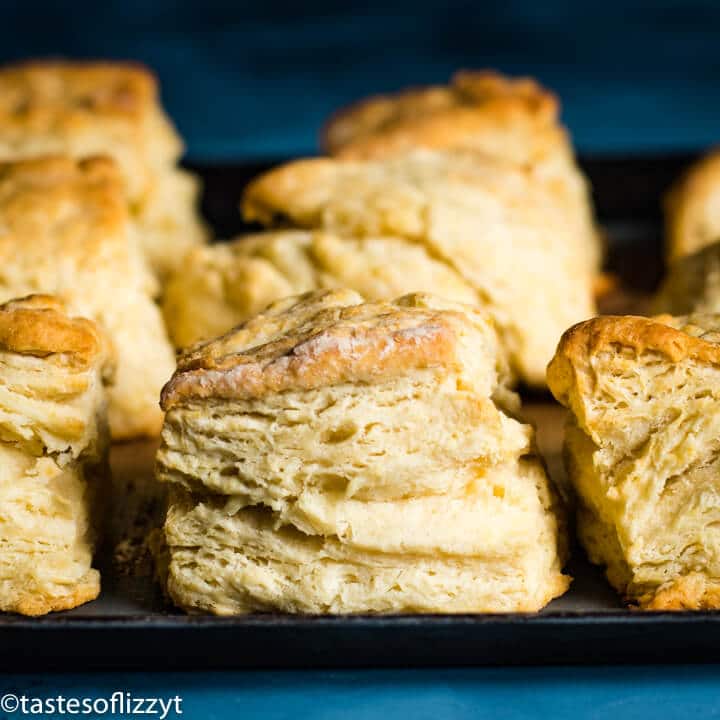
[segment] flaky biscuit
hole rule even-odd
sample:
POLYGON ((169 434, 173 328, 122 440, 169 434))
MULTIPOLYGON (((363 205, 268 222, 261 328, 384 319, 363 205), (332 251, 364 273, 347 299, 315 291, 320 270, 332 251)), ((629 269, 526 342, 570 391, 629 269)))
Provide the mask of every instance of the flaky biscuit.
POLYGON ((507 389, 506 367, 491 323, 484 313, 467 306, 416 293, 390 302, 366 303, 356 292, 332 289, 281 300, 224 336, 186 351, 161 396, 166 415, 157 462, 157 478, 173 487, 165 530, 168 553, 167 589, 173 600, 184 609, 225 614, 272 608, 296 612, 436 612, 536 610, 567 587, 569 580, 561 573, 564 556, 564 528, 557 498, 534 451, 532 428, 514 418, 518 398, 507 389), (386 585, 394 578, 397 587, 390 593, 386 585))
POLYGON ((534 166, 537 177, 550 184, 557 195, 563 197, 567 214, 577 228, 578 241, 584 243, 598 270, 603 251, 601 234, 596 227, 588 183, 577 165, 568 133, 559 121, 559 102, 554 95, 531 78, 509 78, 490 71, 463 71, 455 74, 448 85, 413 89, 392 95, 377 96, 358 103, 334 115, 325 127, 322 144, 329 153, 347 160, 379 160, 408 153, 419 148, 438 150, 472 150, 524 166, 534 166))
POLYGON ((477 304, 477 294, 454 270, 434 257, 422 246, 397 238, 382 237, 352 238, 325 232, 279 231, 241 237, 234 241, 195 249, 187 255, 182 268, 169 279, 163 295, 163 313, 171 338, 177 347, 186 347, 196 342, 220 335, 280 298, 317 289, 343 287, 353 289, 369 300, 389 299, 411 291, 427 291, 448 299, 471 304, 477 304))
POLYGON ((151 298, 155 282, 138 247, 136 230, 130 218, 120 176, 113 161, 107 158, 93 158, 79 162, 62 156, 0 164, 0 262, 4 270, 0 281, 0 301, 36 292, 55 294, 66 303, 70 311, 97 321, 107 332, 113 347, 117 363, 116 383, 110 391, 110 422, 114 439, 159 433, 162 420, 158 399, 160 389, 174 368, 174 357, 165 332, 159 310, 151 298))
POLYGON ((0 305, 0 610, 35 615, 74 607, 96 597, 99 591, 99 573, 91 567, 94 542, 93 523, 97 520, 98 506, 94 498, 104 494, 100 486, 107 457, 106 398, 103 381, 112 375, 107 343, 98 327, 88 320, 68 317, 60 300, 46 296, 33 296, 0 305))
POLYGON ((355 163, 326 159, 301 160, 272 170, 249 184, 242 201, 245 218, 270 225, 286 222, 305 228, 320 228, 343 235, 366 237, 388 235, 421 245, 465 280, 478 294, 478 302, 494 317, 515 372, 532 385, 544 385, 546 365, 552 356, 559 336, 570 325, 595 314, 593 295, 593 264, 563 206, 546 183, 537 182, 532 171, 470 152, 439 153, 420 151, 382 162, 355 163))
POLYGON ((666 257, 671 263, 684 256, 694 253, 715 242, 720 240, 720 151, 714 151, 704 157, 689 168, 681 179, 677 181, 668 193, 665 199, 666 241, 666 257))
POLYGON ((718 523, 720 515, 711 499, 715 495, 718 475, 717 438, 720 427, 720 406, 717 392, 720 355, 720 315, 694 315, 686 317, 600 317, 571 328, 564 336, 548 369, 548 383, 555 397, 572 412, 565 436, 569 476, 579 497, 578 532, 593 562, 605 565, 612 585, 632 602, 647 608, 717 608, 717 580, 720 576, 718 523))
POLYGON ((127 63, 48 61, 7 66, 0 69, 0 160, 7 161, 61 154, 79 158, 100 154, 111 155, 119 165, 140 232, 142 247, 155 270, 163 275, 181 259, 183 249, 204 241, 206 232, 196 216, 197 180, 176 167, 183 143, 160 105, 156 78, 142 66, 127 63))

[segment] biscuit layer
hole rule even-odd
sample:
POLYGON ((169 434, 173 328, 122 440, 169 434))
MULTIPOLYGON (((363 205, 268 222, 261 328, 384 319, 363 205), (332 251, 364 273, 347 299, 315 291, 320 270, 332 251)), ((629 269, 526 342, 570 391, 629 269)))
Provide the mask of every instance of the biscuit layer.
POLYGON ((447 86, 433 86, 369 98, 335 114, 326 125, 323 140, 327 152, 344 160, 381 160, 407 154, 419 148, 435 150, 471 150, 521 166, 534 168, 536 179, 548 184, 565 201, 568 220, 576 224, 577 239, 585 244, 596 265, 600 264, 602 253, 601 234, 595 225, 588 184, 575 161, 573 149, 567 131, 559 122, 559 103, 555 95, 530 78, 509 78, 490 71, 464 71, 455 74, 447 86))
POLYGON ((510 460, 532 449, 531 429, 505 414, 490 397, 483 397, 469 389, 459 389, 460 376, 428 370, 374 384, 372 389, 348 382, 306 391, 290 391, 248 400, 185 402, 171 409, 166 417, 158 459, 159 479, 184 485, 191 490, 206 488, 212 492, 247 497, 249 503, 263 502, 273 507, 306 491, 332 491, 363 499, 409 497, 414 494, 460 492, 474 480, 479 470, 510 460))
MULTIPOLYGON (((394 526, 387 534, 378 526, 375 536, 363 519, 362 528, 370 535, 350 544, 331 532, 307 534, 286 523, 269 510, 257 508, 238 509, 233 500, 208 500, 198 504, 180 492, 172 501, 165 529, 171 556, 167 586, 173 600, 190 612, 210 612, 221 615, 273 610, 308 613, 469 612, 536 611, 566 590, 570 580, 561 573, 561 564, 555 550, 556 528, 551 510, 539 507, 537 486, 547 482, 543 469, 528 463, 521 471, 533 508, 513 533, 514 540, 531 528, 535 541, 524 546, 520 543, 486 545, 478 552, 469 552, 468 542, 478 535, 473 523, 473 498, 468 498, 468 506, 449 516, 456 522, 451 529, 441 518, 448 504, 410 501, 395 503, 384 513, 394 526), (445 551, 437 547, 436 531, 445 536, 445 551), (424 547, 419 536, 424 534, 428 541, 424 547)), ((377 522, 384 514, 367 507, 363 509, 377 522)), ((486 518, 491 508, 481 503, 476 513, 486 518)), ((342 529, 348 533, 347 517, 342 529)), ((509 528, 497 528, 504 535, 509 528)))

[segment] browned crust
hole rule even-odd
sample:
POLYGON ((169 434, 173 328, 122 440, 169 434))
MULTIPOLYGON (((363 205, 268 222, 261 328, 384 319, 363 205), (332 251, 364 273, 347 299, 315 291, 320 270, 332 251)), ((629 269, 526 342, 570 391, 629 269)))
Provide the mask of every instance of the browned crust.
POLYGON ((223 338, 205 345, 181 358, 177 370, 161 392, 161 407, 166 411, 187 399, 221 398, 226 399, 254 398, 290 390, 306 390, 346 382, 370 382, 377 379, 401 376, 411 370, 438 367, 460 369, 457 348, 458 334, 469 327, 469 320, 460 312, 398 306, 390 303, 357 305, 322 310, 309 322, 259 346, 228 353, 223 351, 228 339, 258 319, 248 321, 223 338))
POLYGON ((43 357, 54 354, 70 354, 78 364, 89 366, 97 361, 104 353, 106 349, 100 331, 93 321, 83 318, 72 318, 67 315, 64 304, 56 297, 45 295, 31 295, 24 298, 13 300, 0 306, 0 349, 15 353, 43 357))
POLYGON ((63 155, 47 155, 39 157, 7 162, 0 162, 0 183, 4 184, 3 194, 8 195, 13 191, 32 188, 40 189, 83 182, 90 192, 96 186, 111 188, 117 196, 119 202, 123 203, 123 181, 117 165, 111 157, 102 155, 93 156, 82 159, 76 159, 63 155))
POLYGON ((123 228, 129 221, 123 181, 117 164, 108 156, 94 156, 79 160, 62 155, 52 155, 26 160, 0 163, 0 215, 5 231, 0 238, 0 254, 4 262, 14 262, 18 243, 29 242, 36 253, 43 249, 49 258, 62 252, 91 267, 98 261, 98 255, 114 247, 114 257, 118 252, 126 255, 127 241, 123 228), (58 218, 71 207, 76 210, 72 233, 62 232, 65 226, 58 218))
POLYGON ((556 400, 568 407, 570 393, 574 387, 582 386, 582 373, 592 355, 618 347, 630 348, 637 353, 654 352, 664 355, 670 362, 678 362, 688 358, 714 364, 720 363, 720 345, 706 341, 664 324, 671 316, 659 316, 652 318, 633 316, 600 316, 573 326, 564 333, 553 358, 548 366, 547 375, 548 385, 556 400))
MULTIPOLYGON (((460 71, 452 79, 450 85, 411 89, 392 95, 378 95, 358 102, 334 114, 324 128, 321 140, 323 148, 330 153, 353 159, 380 157, 413 147, 444 148, 454 146, 490 127, 506 128, 510 124, 519 122, 537 130, 551 130, 556 133, 562 132, 557 123, 559 104, 556 97, 530 78, 509 78, 492 71, 460 71)), ((543 140, 539 137, 539 142, 551 143, 552 139, 543 140)))
POLYGON ((392 95, 379 95, 359 102, 333 115, 323 130, 321 142, 326 151, 345 160, 364 160, 382 158, 417 148, 444 149, 473 145, 473 139, 485 136, 489 132, 510 132, 526 134, 533 149, 524 161, 537 160, 551 148, 566 142, 565 130, 558 124, 559 103, 555 96, 530 78, 509 78, 491 71, 461 71, 453 77, 450 85, 412 89, 392 95))
POLYGON ((643 610, 658 611, 713 610, 720 609, 720 581, 708 578, 700 573, 692 573, 676 579, 669 584, 641 596, 637 601, 638 607, 643 610))
POLYGON ((72 609, 97 598, 100 592, 100 576, 97 570, 91 569, 82 579, 65 594, 55 596, 33 593, 20 597, 14 606, 6 608, 6 611, 13 612, 27 616, 35 617, 54 612, 72 609))
POLYGON ((40 60, 9 65, 0 69, 0 127, 25 127, 37 129, 56 122, 60 113, 70 125, 74 118, 86 115, 100 115, 136 118, 143 116, 157 101, 157 82, 153 73, 141 64, 130 62, 40 60))

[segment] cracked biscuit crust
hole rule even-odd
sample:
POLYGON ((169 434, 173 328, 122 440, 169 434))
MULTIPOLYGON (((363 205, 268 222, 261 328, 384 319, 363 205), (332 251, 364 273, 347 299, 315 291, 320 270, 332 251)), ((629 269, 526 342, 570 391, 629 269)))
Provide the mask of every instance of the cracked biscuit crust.
POLYGON ((410 295, 388 303, 363 303, 361 296, 350 290, 321 291, 279 301, 226 335, 191 349, 179 359, 177 371, 162 391, 161 404, 165 411, 188 398, 252 398, 294 389, 306 390, 343 382, 367 382, 400 375, 411 370, 437 367, 462 372, 482 361, 482 356, 473 358, 473 352, 489 349, 495 356, 495 334, 482 314, 466 307, 442 302, 420 294, 410 295))

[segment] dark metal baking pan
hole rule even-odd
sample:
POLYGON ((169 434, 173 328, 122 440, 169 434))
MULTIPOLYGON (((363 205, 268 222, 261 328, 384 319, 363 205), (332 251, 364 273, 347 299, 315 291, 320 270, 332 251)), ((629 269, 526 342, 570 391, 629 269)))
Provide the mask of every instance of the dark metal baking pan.
MULTIPOLYGON (((159 669, 191 669, 265 667, 323 667, 539 664, 613 662, 696 662, 720 660, 720 613, 644 614, 623 607, 598 568, 592 567, 576 548, 569 571, 575 578, 570 591, 537 615, 390 616, 382 617, 312 617, 269 614, 234 618, 188 617, 166 606, 150 575, 119 574, 107 551, 100 557, 104 589, 99 599, 80 608, 38 619, 0 615, 0 670, 159 669)), ((640 297, 652 290, 662 271, 660 202, 662 194, 692 158, 688 155, 656 157, 583 159, 583 165, 593 185, 596 205, 608 235, 608 268, 621 277, 627 289, 640 297)), ((229 237, 244 229, 238 214, 237 201, 244 183, 268 164, 192 166, 206 180, 202 209, 221 237, 229 237)), ((123 513, 117 513, 113 533, 118 536, 134 514, 149 512, 141 500, 152 470, 152 444, 119 445, 112 453, 117 482, 133 487, 123 513)), ((558 451, 563 411, 546 396, 526 396, 526 407, 536 422, 552 474, 563 472, 558 451)))

